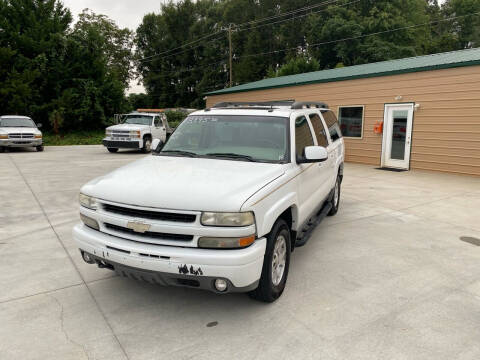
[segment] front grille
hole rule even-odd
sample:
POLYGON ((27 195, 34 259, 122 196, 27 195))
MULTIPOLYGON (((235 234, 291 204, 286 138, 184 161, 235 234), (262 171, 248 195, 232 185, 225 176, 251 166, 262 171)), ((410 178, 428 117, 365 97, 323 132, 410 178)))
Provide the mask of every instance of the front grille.
POLYGON ((191 223, 195 222, 196 218, 196 215, 190 214, 173 213, 144 210, 122 207, 114 205, 108 204, 103 204, 103 209, 107 212, 109 212, 125 216, 139 218, 155 220, 176 222, 191 223))
POLYGON ((126 234, 131 235, 152 239, 164 240, 185 241, 189 241, 193 240, 193 235, 173 234, 155 232, 151 232, 139 233, 131 229, 116 225, 113 224, 105 223, 106 228, 114 231, 126 234))
POLYGON ((34 134, 32 133, 10 133, 9 136, 10 139, 32 139, 34 138, 34 134))
POLYGON ((129 138, 130 136, 131 135, 127 132, 126 134, 114 133, 112 134, 112 138, 129 138))

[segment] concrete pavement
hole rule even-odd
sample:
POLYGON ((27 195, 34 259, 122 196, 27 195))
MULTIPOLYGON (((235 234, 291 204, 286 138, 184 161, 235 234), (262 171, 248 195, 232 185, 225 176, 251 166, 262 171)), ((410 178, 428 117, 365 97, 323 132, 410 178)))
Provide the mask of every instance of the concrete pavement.
POLYGON ((272 359, 479 359, 480 350, 480 247, 460 240, 462 236, 480 238, 480 178, 416 171, 397 173, 377 170, 370 166, 346 164, 340 211, 337 216, 326 219, 315 231, 309 243, 293 253, 287 287, 281 299, 273 304, 258 303, 241 294, 221 296, 189 289, 165 288, 118 277, 113 273, 84 263, 72 241, 71 228, 78 220, 78 190, 86 181, 146 155, 133 152, 110 154, 102 146, 48 147, 43 154, 21 149, 0 155, 0 357, 6 359, 272 359))

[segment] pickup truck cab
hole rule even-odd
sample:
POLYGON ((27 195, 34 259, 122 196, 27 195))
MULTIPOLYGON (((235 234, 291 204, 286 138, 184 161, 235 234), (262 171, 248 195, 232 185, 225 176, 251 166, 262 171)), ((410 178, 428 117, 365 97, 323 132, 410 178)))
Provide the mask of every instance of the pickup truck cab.
POLYGON ((103 145, 107 148, 109 152, 113 153, 117 152, 119 148, 138 149, 146 153, 150 152, 153 139, 159 139, 164 142, 173 131, 170 127, 166 115, 162 113, 133 112, 122 116, 122 123, 106 128, 106 136, 103 140, 103 145))
POLYGON ((42 131, 38 130, 41 124, 36 125, 34 121, 28 116, 6 115, 4 116, 0 116, 0 152, 2 152, 6 149, 13 147, 35 147, 37 151, 44 151, 42 131))
POLYGON ((82 187, 80 194, 80 214, 82 222, 73 228, 73 237, 85 261, 130 277, 164 285, 184 286, 205 289, 218 293, 247 292, 254 298, 268 302, 276 300, 283 292, 287 279, 292 251, 296 247, 305 245, 313 228, 327 215, 334 215, 339 208, 341 183, 343 176, 344 144, 336 117, 324 103, 273 102, 269 103, 224 103, 191 114, 183 121, 165 144, 158 140, 153 141, 153 156, 144 158, 91 181, 82 187))

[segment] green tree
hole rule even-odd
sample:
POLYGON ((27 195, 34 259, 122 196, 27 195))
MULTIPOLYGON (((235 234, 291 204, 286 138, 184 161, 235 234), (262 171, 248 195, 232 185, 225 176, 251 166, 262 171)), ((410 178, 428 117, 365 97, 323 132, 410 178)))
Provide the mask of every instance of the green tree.
POLYGON ((275 77, 291 75, 316 71, 320 70, 320 65, 317 60, 312 58, 308 58, 304 56, 294 58, 290 59, 287 63, 283 65, 276 71, 272 71, 269 73, 269 77, 275 77))
POLYGON ((50 114, 61 112, 64 120, 62 128, 66 131, 73 129, 94 129, 102 127, 104 122, 116 112, 122 112, 126 104, 124 93, 129 81, 133 77, 132 49, 133 34, 130 30, 118 28, 111 20, 104 16, 85 11, 79 17, 79 21, 71 28, 72 16, 59 0, 0 0, 0 108, 2 113, 8 113, 28 115, 45 124, 48 131, 50 114))
POLYGON ((447 0, 442 7, 442 13, 445 18, 460 17, 448 22, 449 26, 443 28, 443 36, 449 36, 456 40, 455 48, 462 49, 476 47, 480 46, 480 0, 447 0))
POLYGON ((57 66, 61 65, 65 37, 72 19, 70 12, 57 0, 0 0, 0 108, 4 113, 25 114, 41 120, 48 120, 48 105, 52 97, 56 96, 58 75, 57 66))

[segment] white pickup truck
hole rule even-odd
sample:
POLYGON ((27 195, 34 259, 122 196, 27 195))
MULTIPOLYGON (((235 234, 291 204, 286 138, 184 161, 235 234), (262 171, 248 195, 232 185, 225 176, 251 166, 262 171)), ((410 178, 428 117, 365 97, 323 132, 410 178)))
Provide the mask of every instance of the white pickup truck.
POLYGON ((173 131, 170 127, 166 115, 163 113, 134 112, 121 116, 122 123, 106 128, 106 136, 103 140, 103 145, 107 148, 109 152, 113 153, 117 152, 120 148, 139 149, 146 153, 150 152, 153 139, 159 139, 164 142, 173 131))
POLYGON ((159 139, 152 142, 153 156, 144 158, 91 181, 82 187, 79 197, 81 223, 73 228, 73 237, 85 261, 117 272, 122 275, 159 284, 206 289, 217 293, 248 292, 254 298, 268 302, 276 300, 284 290, 293 249, 306 243, 313 228, 327 215, 333 215, 338 211, 343 173, 344 144, 336 117, 324 103, 271 102, 267 103, 222 103, 210 108, 190 114, 180 125, 164 145, 159 139))

